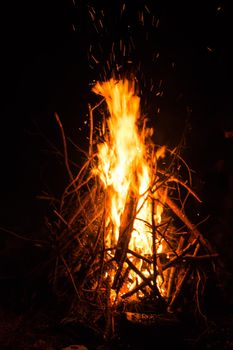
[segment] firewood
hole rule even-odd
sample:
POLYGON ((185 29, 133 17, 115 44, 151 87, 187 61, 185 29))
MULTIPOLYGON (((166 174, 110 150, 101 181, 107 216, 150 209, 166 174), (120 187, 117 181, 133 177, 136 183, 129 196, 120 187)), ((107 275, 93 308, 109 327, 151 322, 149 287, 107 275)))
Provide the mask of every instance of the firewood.
POLYGON ((213 249, 206 239, 204 239, 204 238, 199 230, 191 223, 187 217, 172 200, 168 197, 166 198, 166 202, 169 207, 177 216, 187 227, 191 232, 194 236, 196 238, 199 240, 203 247, 205 247, 210 254, 213 250, 213 249))
MULTIPOLYGON (((150 137, 152 133, 146 128, 146 121, 137 121, 136 129, 138 133, 136 138, 139 142, 132 148, 138 152, 135 162, 130 170, 132 176, 121 217, 116 219, 120 222, 119 228, 112 216, 112 193, 115 189, 112 176, 115 164, 120 153, 113 147, 107 115, 105 116, 101 131, 95 141, 94 110, 105 101, 111 103, 111 90, 94 108, 88 105, 90 120, 89 149, 81 153, 87 158, 77 173, 72 173, 73 165, 68 156, 67 139, 59 117, 55 114, 60 130, 63 148, 62 158, 70 182, 65 188, 59 200, 52 199, 52 214, 56 219, 47 227, 51 234, 52 256, 49 262, 56 265, 51 274, 57 281, 55 288, 59 294, 72 299, 71 308, 72 313, 77 315, 79 321, 89 323, 90 327, 98 328, 105 338, 109 338, 114 332, 114 312, 123 305, 140 304, 141 315, 146 304, 141 301, 146 300, 153 305, 155 299, 159 304, 168 306, 168 311, 178 309, 179 301, 186 300, 187 290, 186 285, 196 289, 196 297, 200 292, 205 267, 216 260, 218 256, 199 230, 189 219, 184 210, 189 195, 200 203, 201 201, 191 187, 191 172, 186 163, 180 156, 180 146, 171 151, 163 147, 153 145, 150 137), (143 253, 144 239, 140 243, 140 249, 132 248, 131 241, 135 220, 141 221, 144 228, 142 233, 138 227, 139 236, 145 233, 146 251, 143 253), (98 146, 107 146, 106 157, 114 155, 106 164, 104 152, 101 159, 105 168, 104 175, 99 164, 98 146), (178 174, 181 162, 188 174, 188 180, 182 178, 178 174), (151 211, 144 216, 139 216, 146 202, 151 211), (161 223, 155 217, 157 204, 161 210, 161 223), (67 286, 75 290, 73 299, 68 295, 67 286), (161 170, 158 160, 160 156, 165 158, 161 170), (140 180, 139 174, 146 177, 145 186, 140 180), (144 161, 148 166, 149 171, 142 169, 144 161), (140 197, 141 188, 145 193, 140 197), (138 205, 142 197, 144 203, 138 205), (141 148, 140 141, 145 143, 141 148)), ((127 106, 134 108, 129 100, 120 104, 120 109, 127 106)), ((199 299, 196 299, 196 307, 200 309, 199 299)))
MULTIPOLYGON (((191 267, 190 265, 185 268, 182 273, 180 273, 180 279, 178 283, 175 291, 172 297, 168 307, 168 310, 172 310, 173 307, 180 294, 184 284, 187 278, 190 273, 191 269, 191 267)), ((193 255, 196 256, 200 248, 200 244, 197 244, 193 255)))
POLYGON ((153 292, 154 290, 153 284, 151 284, 151 278, 148 278, 143 275, 129 259, 126 259, 126 262, 135 273, 136 271, 136 273, 146 284, 146 285, 150 287, 153 292))
POLYGON ((127 256, 128 246, 130 241, 131 235, 133 228, 134 219, 136 215, 136 212, 138 199, 134 192, 131 189, 128 194, 124 211, 121 218, 121 224, 120 228, 119 237, 114 257, 118 264, 118 269, 115 275, 115 276, 112 287, 113 289, 117 289, 118 281, 120 277, 122 270, 123 266, 127 256))

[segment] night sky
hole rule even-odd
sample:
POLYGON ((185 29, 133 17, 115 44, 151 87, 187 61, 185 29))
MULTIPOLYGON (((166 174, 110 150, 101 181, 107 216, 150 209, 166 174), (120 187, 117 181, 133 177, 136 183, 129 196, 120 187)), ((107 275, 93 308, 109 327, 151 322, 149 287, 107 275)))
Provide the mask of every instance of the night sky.
MULTIPOLYGON (((155 128, 156 142, 175 147, 186 129, 186 146, 185 153, 192 169, 196 170, 199 175, 206 201, 210 201, 210 194, 218 182, 215 170, 219 160, 224 162, 224 169, 221 174, 225 181, 226 172, 232 168, 232 139, 224 139, 224 132, 233 129, 232 78, 232 14, 227 1, 92 1, 76 0, 75 4, 71 0, 57 1, 34 1, 7 2, 1 10, 3 18, 1 32, 1 98, 1 203, 0 226, 31 236, 36 235, 43 225, 43 218, 48 206, 36 199, 44 190, 59 193, 62 187, 64 174, 49 146, 48 141, 61 148, 60 134, 54 117, 54 111, 59 114, 67 135, 83 148, 87 147, 88 124, 85 124, 88 103, 94 103, 98 100, 91 92, 92 81, 109 78, 112 73, 119 77, 129 74, 136 76, 140 84, 143 112, 148 115, 151 125, 155 128), (125 45, 125 55, 120 48, 120 41, 125 45), (115 61, 111 62, 113 51, 115 55, 115 61), (209 186, 205 181, 210 178, 209 186)), ((71 153, 77 163, 82 161, 76 153, 71 153)), ((223 195, 227 188, 225 182, 219 196, 223 195)))

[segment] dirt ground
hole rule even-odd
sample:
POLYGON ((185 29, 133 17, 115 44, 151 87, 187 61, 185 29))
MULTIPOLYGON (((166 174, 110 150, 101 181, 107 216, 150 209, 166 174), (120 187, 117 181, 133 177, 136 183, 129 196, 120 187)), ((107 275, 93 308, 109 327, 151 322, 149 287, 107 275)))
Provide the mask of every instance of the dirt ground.
POLYGON ((121 349, 144 350, 161 346, 165 349, 176 348, 186 350, 229 350, 233 349, 233 327, 232 276, 229 272, 219 289, 210 285, 205 302, 207 319, 199 323, 191 316, 186 314, 176 315, 168 315, 168 319, 155 319, 149 322, 136 322, 130 321, 123 315, 117 319, 114 335, 107 340, 89 328, 76 322, 69 321, 63 322, 64 311, 46 287, 25 288, 16 284, 8 285, 1 299, 0 324, 0 350, 60 350, 64 349, 89 350, 114 350, 121 349))

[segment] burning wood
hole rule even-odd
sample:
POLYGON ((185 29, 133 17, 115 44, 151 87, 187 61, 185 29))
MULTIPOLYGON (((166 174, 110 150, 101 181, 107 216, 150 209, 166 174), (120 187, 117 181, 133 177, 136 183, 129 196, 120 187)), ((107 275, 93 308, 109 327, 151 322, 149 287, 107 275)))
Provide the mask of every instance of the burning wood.
POLYGON ((56 208, 56 246, 57 268, 58 272, 54 274, 54 284, 58 292, 67 295, 70 291, 70 284, 74 288, 75 294, 71 309, 74 317, 101 331, 101 325, 105 322, 104 333, 112 327, 112 317, 123 310, 127 312, 132 311, 132 305, 140 305, 144 312, 159 314, 163 312, 174 311, 184 305, 181 294, 188 293, 198 296, 203 263, 212 266, 217 255, 195 225, 191 223, 184 211, 184 204, 189 196, 199 199, 186 180, 182 181, 176 169, 183 167, 190 171, 180 157, 178 150, 171 151, 163 147, 156 147, 152 141, 153 130, 147 128, 145 119, 140 115, 140 100, 136 93, 134 83, 126 80, 116 81, 112 79, 110 81, 96 84, 93 91, 103 97, 108 107, 108 115, 105 115, 100 133, 94 140, 93 113, 96 108, 90 108, 90 144, 87 161, 76 176, 72 174, 68 162, 65 136, 60 122, 63 138, 65 154, 65 162, 71 182, 65 190, 60 203, 60 209, 56 208))

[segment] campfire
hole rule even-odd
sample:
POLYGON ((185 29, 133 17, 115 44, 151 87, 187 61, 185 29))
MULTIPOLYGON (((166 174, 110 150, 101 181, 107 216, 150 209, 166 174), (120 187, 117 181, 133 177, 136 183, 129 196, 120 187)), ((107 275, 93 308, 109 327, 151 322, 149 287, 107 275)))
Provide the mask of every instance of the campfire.
POLYGON ((141 113, 140 102, 135 81, 111 79, 105 82, 97 82, 92 91, 101 97, 100 102, 94 107, 89 106, 90 126, 89 151, 85 153, 85 161, 77 174, 73 171, 67 152, 66 137, 60 119, 56 116, 62 135, 64 150, 64 161, 69 177, 69 182, 62 195, 58 205, 54 202, 54 220, 48 224, 54 244, 54 269, 51 274, 51 281, 59 298, 67 303, 69 311, 66 320, 74 319, 86 324, 105 336, 115 333, 115 321, 119 315, 125 314, 128 320, 157 319, 162 315, 173 314, 182 309, 196 309, 202 316, 201 299, 207 272, 215 269, 215 261, 218 256, 195 224, 190 221, 186 212, 186 203, 190 200, 201 202, 192 188, 191 170, 181 156, 180 147, 170 149, 162 145, 156 145, 152 140, 157 137, 153 129, 148 127, 147 118, 141 113), (95 116, 101 116, 101 125, 95 127, 95 116))

